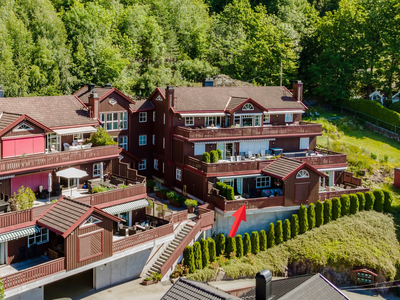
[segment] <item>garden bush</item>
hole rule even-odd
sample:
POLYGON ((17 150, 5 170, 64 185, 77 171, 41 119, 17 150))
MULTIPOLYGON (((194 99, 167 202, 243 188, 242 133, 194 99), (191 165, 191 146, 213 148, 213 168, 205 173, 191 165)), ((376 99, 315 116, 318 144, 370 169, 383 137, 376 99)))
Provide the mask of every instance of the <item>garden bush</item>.
POLYGON ((384 212, 391 212, 392 208, 393 196, 391 191, 387 189, 383 189, 384 197, 384 212))
POLYGON ((218 152, 216 150, 212 150, 210 153, 210 161, 211 163, 215 163, 218 162, 219 158, 218 152))
POLYGON ((210 154, 208 152, 204 152, 202 155, 201 161, 208 163, 212 162, 211 161, 210 154))
POLYGON ((222 196, 226 198, 228 193, 228 189, 230 186, 226 184, 224 184, 222 190, 221 195, 222 193, 222 196))
POLYGON ((278 245, 282 243, 283 241, 283 228, 282 221, 280 220, 278 220, 275 227, 275 244, 278 245))
POLYGON ((350 211, 350 199, 349 195, 345 194, 344 194, 340 196, 341 208, 341 216, 344 216, 349 215, 350 211))
POLYGON ((366 201, 365 196, 362 192, 360 192, 356 193, 356 194, 359 200, 359 211, 363 211, 365 208, 366 201))
POLYGON ((286 241, 290 240, 291 238, 291 224, 289 220, 290 219, 285 219, 284 223, 283 224, 283 240, 286 241))
POLYGON ((207 267, 210 260, 209 251, 209 249, 208 240, 206 240, 202 238, 200 242, 201 246, 202 254, 202 262, 203 268, 207 267))
POLYGON ((220 195, 223 189, 226 184, 222 182, 216 182, 215 187, 217 189, 220 191, 220 195))
POLYGON ((382 190, 374 190, 373 193, 374 197, 375 195, 374 210, 378 212, 382 212, 384 207, 384 194, 382 190))
POLYGON ((271 223, 270 224, 267 237, 267 248, 270 248, 274 246, 275 244, 275 232, 274 225, 275 224, 271 223))
POLYGON ((243 244, 243 240, 241 235, 237 235, 235 238, 236 244, 236 251, 237 249, 236 255, 239 259, 240 258, 243 256, 244 251, 243 244))
POLYGON ((365 193, 366 204, 365 205, 365 210, 373 210, 375 199, 375 197, 373 193, 369 191, 365 193))
POLYGON ((217 149, 218 156, 219 160, 222 160, 223 158, 223 154, 221 150, 219 149, 217 149))
POLYGON ((332 197, 332 219, 335 220, 339 219, 341 216, 341 203, 339 198, 338 197, 334 197, 333 199, 332 197))
POLYGON ((301 204, 299 211, 299 218, 300 234, 301 234, 305 233, 308 229, 308 221, 307 208, 303 205, 301 204))
POLYGON ((226 253, 226 257, 230 258, 231 253, 235 253, 233 254, 236 255, 237 250, 235 238, 228 236, 227 238, 226 253))
POLYGON ((226 243, 224 234, 222 233, 221 233, 217 235, 216 242, 216 255, 217 257, 224 253, 225 253, 225 243, 226 243))
POLYGON ((315 227, 316 223, 316 218, 315 207, 314 203, 310 203, 307 210, 308 214, 308 222, 309 230, 313 229, 315 227))
POLYGON ((260 251, 265 251, 267 248, 267 236, 265 230, 261 230, 259 235, 260 241, 260 251))
POLYGON ((350 213, 352 214, 356 214, 359 210, 359 203, 358 196, 355 194, 351 194, 349 195, 350 199, 350 213))
POLYGON ((257 231, 253 231, 251 235, 251 252, 254 254, 256 254, 260 252, 260 244, 259 233, 257 231))
POLYGON ((209 261, 211 262, 215 262, 216 260, 216 244, 214 240, 210 237, 208 238, 207 239, 208 243, 209 255, 209 261))
POLYGON ((202 255, 201 246, 199 242, 195 242, 193 246, 193 248, 194 256, 195 268, 199 270, 203 268, 202 261, 202 255))
POLYGON ((251 242, 250 235, 247 233, 244 234, 243 243, 243 255, 246 256, 250 253, 251 253, 251 242))
POLYGON ((234 197, 234 191, 233 187, 229 186, 230 185, 227 185, 227 189, 225 190, 227 190, 226 199, 228 200, 232 200, 236 199, 234 197))
POLYGON ((319 227, 324 224, 323 206, 323 204, 319 199, 316 203, 315 207, 316 215, 316 227, 319 227))
POLYGON ((195 269, 194 255, 192 246, 187 246, 184 251, 183 257, 184 265, 189 268, 189 273, 194 273, 195 269))
POLYGON ((297 214, 293 214, 291 218, 291 238, 293 238, 299 234, 299 223, 298 216, 297 214))
POLYGON ((332 219, 332 201, 330 199, 326 199, 324 203, 324 224, 325 224, 329 223, 332 219))

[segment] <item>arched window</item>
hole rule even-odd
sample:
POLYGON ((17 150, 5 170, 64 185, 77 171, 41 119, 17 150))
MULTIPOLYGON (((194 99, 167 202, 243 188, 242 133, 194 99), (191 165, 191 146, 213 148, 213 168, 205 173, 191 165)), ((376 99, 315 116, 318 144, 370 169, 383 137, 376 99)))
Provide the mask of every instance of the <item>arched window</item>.
POLYGON ((31 130, 35 130, 32 127, 24 123, 22 123, 15 129, 14 130, 14 131, 18 131, 31 130))
POLYGON ((296 174, 296 178, 309 178, 309 172, 306 170, 301 170, 296 174))
POLYGON ((250 103, 245 103, 247 104, 244 104, 242 109, 243 111, 247 111, 254 110, 254 106, 250 103))

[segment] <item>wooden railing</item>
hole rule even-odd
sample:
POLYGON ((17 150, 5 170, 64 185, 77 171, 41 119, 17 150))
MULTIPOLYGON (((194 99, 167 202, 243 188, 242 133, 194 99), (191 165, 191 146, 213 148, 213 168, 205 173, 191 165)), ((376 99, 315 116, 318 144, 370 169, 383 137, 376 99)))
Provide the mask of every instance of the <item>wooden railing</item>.
POLYGON ((212 227, 214 223, 214 217, 215 213, 214 209, 214 205, 210 203, 207 203, 198 207, 198 218, 201 219, 201 229, 204 230, 208 229, 212 227))
POLYGON ((347 162, 347 155, 345 154, 336 154, 334 155, 313 156, 301 157, 294 157, 293 159, 299 160, 303 162, 305 162, 311 165, 321 165, 342 164, 346 164, 347 162))
POLYGON ((256 127, 227 128, 209 129, 206 128, 202 129, 193 129, 189 127, 184 127, 178 126, 174 127, 174 134, 182 136, 189 139, 203 139, 216 138, 244 136, 276 136, 307 133, 305 134, 322 134, 322 124, 317 124, 302 122, 298 125, 288 126, 287 125, 256 127))
POLYGON ((70 162, 79 161, 85 161, 90 159, 108 156, 119 156, 118 149, 118 145, 110 145, 106 146, 102 146, 79 150, 69 151, 63 151, 54 153, 44 154, 38 154, 11 158, 7 158, 0 160, 0 174, 7 173, 23 169, 31 169, 40 168, 52 165, 66 164, 70 162))
POLYGON ((104 192, 92 194, 92 195, 79 198, 76 200, 83 202, 87 201, 86 198, 90 199, 90 205, 98 205, 114 201, 143 194, 144 196, 146 193, 146 188, 145 184, 141 183, 133 186, 129 186, 124 188, 120 188, 104 192))
POLYGON ((263 198, 259 198, 240 200, 226 200, 226 199, 216 195, 210 194, 208 200, 209 202, 214 204, 214 206, 220 209, 225 212, 230 211, 235 211, 241 207, 241 206, 246 205, 246 209, 260 209, 268 207, 284 206, 284 197, 282 196, 263 198))
POLYGON ((115 253, 138 245, 173 233, 173 223, 169 223, 169 224, 158 227, 154 229, 147 230, 143 232, 135 234, 117 241, 113 242, 113 253, 115 253))
POLYGON ((0 215, 0 228, 11 226, 22 223, 28 222, 32 220, 31 216, 32 216, 31 210, 27 208, 27 210, 18 211, 16 212, 12 212, 0 215))
POLYGON ((337 191, 327 191, 319 192, 319 200, 324 201, 327 199, 331 199, 334 197, 339 197, 344 194, 355 194, 359 192, 365 193, 366 192, 370 191, 370 189, 368 188, 357 188, 355 189, 348 189, 337 191))
POLYGON ((188 211, 186 210, 182 210, 184 211, 177 212, 172 214, 169 221, 172 223, 176 223, 181 222, 187 220, 188 216, 188 211))
POLYGON ((32 267, 7 276, 1 278, 5 290, 19 286, 23 285, 29 282, 38 280, 39 279, 65 270, 65 257, 63 257, 32 267))

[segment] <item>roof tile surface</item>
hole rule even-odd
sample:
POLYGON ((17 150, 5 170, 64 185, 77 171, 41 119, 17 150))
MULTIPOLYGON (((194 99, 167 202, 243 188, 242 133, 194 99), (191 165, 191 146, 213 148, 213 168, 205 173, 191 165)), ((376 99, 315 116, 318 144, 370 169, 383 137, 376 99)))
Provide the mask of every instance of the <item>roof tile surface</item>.
POLYGON ((15 114, 4 112, 2 113, 0 113, 0 130, 2 130, 5 128, 20 117, 21 117, 21 114, 15 114))
POLYGON ((303 164, 303 162, 291 159, 284 157, 280 157, 269 165, 265 167, 262 171, 267 173, 278 178, 283 178, 290 174, 292 172, 297 168, 303 164))

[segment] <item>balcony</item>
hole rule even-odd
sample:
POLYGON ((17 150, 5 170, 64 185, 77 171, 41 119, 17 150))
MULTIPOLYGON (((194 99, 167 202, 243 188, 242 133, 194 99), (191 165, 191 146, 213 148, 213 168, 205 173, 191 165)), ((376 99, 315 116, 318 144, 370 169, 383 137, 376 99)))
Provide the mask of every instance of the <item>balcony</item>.
POLYGON ((246 205, 246 209, 260 209, 270 207, 280 206, 284 206, 284 196, 268 197, 263 197, 250 199, 232 200, 228 200, 218 195, 214 195, 212 192, 209 196, 208 201, 213 204, 217 208, 218 208, 224 212, 234 211, 238 210, 241 206, 246 205))
POLYGON ((0 175, 4 175, 9 173, 13 173, 19 171, 33 170, 41 168, 41 169, 54 166, 59 166, 73 163, 86 162, 92 160, 100 160, 103 158, 111 158, 119 156, 117 145, 110 145, 108 146, 102 146, 86 149, 54 152, 46 154, 38 154, 9 158, 7 158, 0 160, 0 175))
MULTIPOLYGON (((302 161, 314 166, 321 166, 347 164, 347 155, 345 154, 317 148, 316 150, 315 148, 313 155, 309 156, 301 157, 293 157, 294 159, 302 161)), ((288 155, 284 153, 284 156, 289 157, 288 155)))
POLYGON ((327 199, 333 199, 331 198, 336 197, 340 198, 341 195, 346 194, 355 194, 359 192, 364 193, 365 193, 371 190, 370 189, 359 186, 361 187, 343 189, 343 188, 336 187, 332 187, 326 188, 330 190, 320 190, 319 193, 319 200, 324 201, 327 199))
POLYGON ((305 122, 300 122, 299 124, 274 126, 252 127, 226 128, 205 128, 197 129, 189 127, 184 127, 178 126, 174 127, 174 134, 181 136, 190 140, 195 139, 205 139, 222 138, 245 137, 259 136, 268 137, 273 137, 287 135, 295 135, 299 136, 303 134, 306 135, 322 135, 322 125, 305 122))

